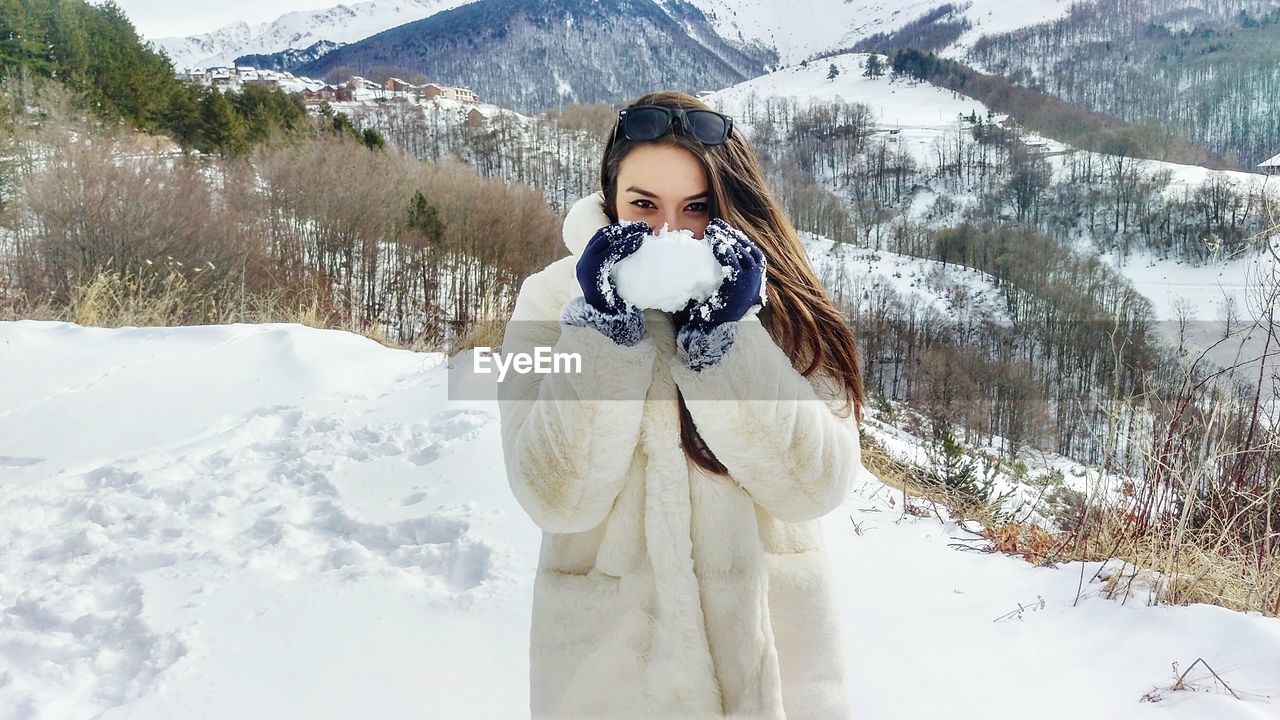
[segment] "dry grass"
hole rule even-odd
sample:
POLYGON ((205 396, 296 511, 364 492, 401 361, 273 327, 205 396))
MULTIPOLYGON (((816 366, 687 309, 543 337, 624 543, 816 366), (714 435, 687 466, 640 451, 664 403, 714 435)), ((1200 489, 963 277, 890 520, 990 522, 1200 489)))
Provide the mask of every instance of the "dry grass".
POLYGON ((1122 570, 1105 575, 1103 590, 1109 596, 1124 599, 1142 594, 1149 602, 1182 605, 1196 603, 1206 603, 1244 612, 1258 612, 1270 616, 1280 615, 1280 556, 1274 553, 1262 554, 1245 546, 1232 531, 1184 533, 1179 537, 1176 531, 1160 528, 1140 533, 1133 532, 1131 518, 1125 513, 1102 508, 1096 527, 1086 536, 1061 538, 1051 554, 1059 561, 1121 561, 1122 570))
POLYGON ((0 320, 37 320, 60 321, 99 327, 135 327, 246 323, 295 323, 314 328, 343 330, 367 337, 385 346, 419 352, 439 352, 451 355, 463 349, 478 346, 500 347, 506 320, 499 287, 491 288, 482 317, 477 318, 469 331, 450 343, 421 339, 397 342, 381 325, 360 323, 325 298, 321 288, 239 295, 233 288, 207 289, 191 281, 182 273, 173 271, 144 280, 102 270, 90 280, 75 285, 67 304, 58 304, 47 298, 30 299, 18 296, 0 304, 0 320))
MULTIPOLYGON (((1209 522, 1219 530, 1188 529, 1187 523, 1172 522, 1142 530, 1136 528, 1133 512, 1090 499, 1085 505, 1076 532, 1061 532, 1029 522, 1010 521, 1007 513, 994 504, 975 504, 972 497, 926 481, 926 473, 891 457, 873 438, 863 433, 863 464, 887 485, 902 491, 900 504, 905 514, 942 517, 938 505, 957 521, 972 520, 983 526, 974 539, 984 539, 986 552, 1001 552, 1041 565, 1078 561, 1104 563, 1099 576, 1103 595, 1125 601, 1135 597, 1152 604, 1210 604, 1234 610, 1274 616, 1280 614, 1280 541, 1260 550, 1241 541, 1240 518, 1216 518, 1209 522)), ((1190 513, 1196 503, 1188 503, 1183 512, 1190 513)))
POLYGON ((508 294, 508 289, 499 283, 495 282, 489 285, 480 304, 479 312, 471 324, 468 332, 459 335, 445 351, 447 355, 451 356, 465 349, 480 347, 497 348, 501 346, 507 320, 509 316, 509 309, 503 299, 508 294))
MULTIPOLYGON (((0 305, 0 320, 18 320, 22 319, 60 321, 99 327, 137 327, 245 323, 295 323, 315 328, 344 330, 365 336, 389 347, 405 347, 391 341, 379 326, 358 326, 323 298, 319 290, 265 293, 241 296, 226 288, 206 288, 183 273, 172 270, 145 278, 102 270, 86 282, 74 284, 68 303, 58 304, 47 298, 28 299, 20 296, 0 305)), ((417 347, 418 351, 433 351, 437 348, 417 347)))

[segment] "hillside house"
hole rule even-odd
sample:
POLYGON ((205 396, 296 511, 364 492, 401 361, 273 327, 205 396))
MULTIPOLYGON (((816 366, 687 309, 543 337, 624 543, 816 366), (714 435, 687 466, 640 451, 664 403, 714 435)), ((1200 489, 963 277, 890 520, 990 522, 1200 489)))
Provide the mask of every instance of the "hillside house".
POLYGON ((334 98, 333 92, 323 88, 314 91, 309 88, 304 88, 303 93, 303 99, 305 104, 319 104, 325 102, 332 101, 334 98))
POLYGON ((478 95, 473 91, 467 88, 457 87, 448 87, 445 91, 452 93, 452 98, 461 102, 472 103, 479 103, 478 95))
POLYGON ((428 83, 422 87, 422 96, 427 98, 434 97, 441 97, 448 99, 466 103, 479 103, 478 95, 473 91, 466 88, 450 86, 444 86, 433 83, 428 83))
POLYGON ((1277 155, 1259 164, 1259 167, 1264 174, 1271 175, 1280 175, 1280 154, 1277 155))
POLYGON ((467 113, 465 117, 465 124, 475 126, 483 125, 489 119, 497 115, 500 111, 496 108, 485 108, 473 107, 467 113))
POLYGON ((336 101, 341 102, 351 101, 351 94, 349 89, 343 86, 324 85, 323 87, 313 90, 307 87, 303 91, 303 95, 304 103, 317 104, 336 101))
POLYGON ((408 93, 416 92, 418 86, 394 77, 388 77, 382 86, 386 91, 408 93))
POLYGON ((385 89, 380 84, 359 76, 352 76, 345 85, 353 91, 359 89, 374 91, 385 89))

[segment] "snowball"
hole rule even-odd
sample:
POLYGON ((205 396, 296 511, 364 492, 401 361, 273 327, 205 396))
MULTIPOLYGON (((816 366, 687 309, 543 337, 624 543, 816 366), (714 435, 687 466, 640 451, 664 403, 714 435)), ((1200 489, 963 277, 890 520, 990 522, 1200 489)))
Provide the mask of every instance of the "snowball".
POLYGON ((669 312, 677 312, 683 309, 690 300, 704 301, 717 290, 729 272, 729 266, 722 266, 716 258, 709 242, 695 238, 688 229, 670 230, 667 223, 656 234, 647 234, 635 252, 614 264, 611 272, 619 294, 623 299, 640 308, 654 308, 669 312))

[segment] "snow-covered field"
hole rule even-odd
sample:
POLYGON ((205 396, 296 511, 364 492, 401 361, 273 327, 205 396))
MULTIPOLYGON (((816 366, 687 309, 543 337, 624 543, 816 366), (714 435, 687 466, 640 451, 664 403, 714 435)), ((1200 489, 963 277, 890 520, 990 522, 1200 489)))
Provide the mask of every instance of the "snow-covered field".
MULTIPOLYGON (((933 142, 960 127, 959 116, 973 114, 986 117, 987 109, 983 104, 969 97, 924 82, 892 79, 888 70, 879 78, 863 77, 869 55, 864 53, 845 53, 810 63, 806 66, 794 65, 739 83, 701 98, 712 107, 731 115, 742 116, 748 103, 762 103, 769 97, 792 97, 801 106, 838 101, 867 104, 874 115, 877 128, 884 131, 897 130, 901 141, 920 162, 927 162, 933 142), (840 72, 834 79, 826 79, 832 64, 840 72)), ((1006 116, 996 115, 997 121, 1006 116)))
MULTIPOLYGON (((540 535, 509 494, 505 481, 496 406, 450 400, 444 356, 389 349, 353 334, 283 324, 104 329, 54 322, 19 321, 0 324, 0 718, 526 718, 528 614, 540 535)), ((1280 620, 1204 606, 1146 606, 1143 592, 1123 602, 1098 596, 1097 564, 1041 568, 1017 558, 959 550, 973 536, 953 523, 901 514, 901 498, 867 473, 843 506, 824 519, 843 618, 851 691, 861 720, 979 714, 986 718, 1280 718, 1280 620), (1199 657, 1229 683, 1238 700, 1197 665, 1180 691, 1169 687, 1199 657)))
MULTIPOLYGON (((870 106, 878 130, 897 132, 877 135, 906 147, 923 167, 937 166, 935 145, 968 128, 961 115, 987 116, 988 108, 975 99, 919 81, 893 78, 889 73, 875 79, 862 76, 869 56, 863 53, 846 53, 802 66, 787 67, 703 97, 709 105, 728 113, 742 115, 749 104, 762 103, 769 97, 792 97, 802 106, 833 101, 857 102, 870 106), (830 65, 835 65, 839 73, 834 79, 827 79, 830 65)), ((1222 303, 1230 296, 1239 312, 1248 313, 1248 298, 1256 293, 1258 275, 1272 266, 1272 258, 1260 252, 1226 259, 1193 268, 1173 260, 1155 260, 1138 253, 1124 260, 1108 255, 1101 256, 1132 281, 1136 289, 1152 301, 1157 319, 1169 321, 1177 317, 1174 308, 1183 304, 1196 308, 1196 319, 1207 321, 1222 318, 1222 303)), ((1171 178, 1165 192, 1173 192, 1200 185, 1216 173, 1241 190, 1251 187, 1280 196, 1280 184, 1259 173, 1213 171, 1200 166, 1138 159, 1135 163, 1145 174, 1168 170, 1171 178)), ((1067 154, 1083 152, 1059 142, 1028 133, 1027 142, 1042 145, 1052 170, 1060 179, 1066 175, 1067 154)), ((962 193, 949 195, 961 205, 974 199, 962 193)), ((992 116, 997 123, 1008 116, 996 113, 992 116)), ((1256 306, 1249 317, 1258 317, 1256 306)))
MULTIPOLYGON (((1280 392, 1280 360, 1273 339, 1268 339, 1269 294, 1280 276, 1275 257, 1268 252, 1249 252, 1196 266, 1169 259, 1152 258, 1148 253, 1137 253, 1123 260, 1110 253, 1100 256, 1127 277, 1136 290, 1152 302, 1156 330, 1171 346, 1184 345, 1192 359, 1203 353, 1206 359, 1218 367, 1241 366, 1236 375, 1256 385, 1261 370, 1264 380, 1263 405, 1270 407, 1280 392)), ((1271 239, 1273 245, 1280 248, 1279 235, 1271 239)))
POLYGON ((838 302, 842 301, 841 293, 858 298, 857 302, 864 304, 876 290, 885 289, 920 307, 932 309, 948 322, 959 323, 976 328, 987 322, 1006 327, 1012 324, 1002 293, 993 277, 983 272, 959 265, 885 251, 877 251, 836 242, 813 233, 801 232, 810 260, 824 285, 838 302))
POLYGON ((744 38, 775 48, 784 64, 794 64, 816 53, 849 47, 863 39, 879 33, 890 33, 944 5, 955 6, 953 16, 967 18, 972 26, 956 43, 966 49, 979 35, 1010 31, 1029 25, 1052 20, 1066 14, 1072 4, 1071 0, 1025 0, 1016 4, 995 0, 971 0, 962 4, 943 0, 808 0, 801 8, 768 0, 690 0, 706 14, 719 34, 727 38, 744 38))
MULTIPOLYGON (((1145 252, 1139 252, 1122 259, 1114 253, 1103 253, 1100 257, 1123 273, 1138 291, 1152 302, 1154 315, 1161 320, 1176 320, 1181 312, 1188 312, 1192 320, 1212 320, 1227 317, 1229 305, 1237 317, 1259 317, 1265 309, 1260 303, 1261 280, 1274 271, 1275 259, 1268 253, 1254 252, 1218 259, 1202 265, 1191 265, 1177 260, 1156 258, 1145 252)), ((1273 242, 1280 246, 1280 235, 1273 242)))
MULTIPOLYGON (((864 77, 869 53, 842 53, 801 66, 797 64, 748 80, 705 96, 703 100, 713 107, 729 114, 742 114, 745 105, 753 99, 761 104, 768 97, 792 97, 802 106, 839 101, 869 105, 878 130, 898 130, 899 140, 920 161, 929 166, 932 143, 951 134, 968 131, 969 124, 959 117, 971 114, 985 118, 990 110, 983 103, 960 93, 910 78, 894 79, 887 67, 881 77, 864 77), (829 80, 827 76, 833 64, 840 74, 829 80)), ((1170 189, 1199 185, 1215 172, 1240 185, 1267 183, 1267 176, 1257 173, 1233 171, 1213 171, 1200 166, 1158 161, 1135 160, 1136 165, 1148 173, 1167 169, 1171 174, 1170 189)), ((1064 143, 1027 132, 1023 136, 1028 143, 1039 144, 1045 153, 1081 152, 1064 143)), ((1048 158, 1054 170, 1060 172, 1065 161, 1061 154, 1048 158)), ((1008 118, 1006 113, 993 113, 992 120, 998 122, 1008 118)), ((1280 183, 1273 181, 1267 186, 1278 192, 1280 183)))

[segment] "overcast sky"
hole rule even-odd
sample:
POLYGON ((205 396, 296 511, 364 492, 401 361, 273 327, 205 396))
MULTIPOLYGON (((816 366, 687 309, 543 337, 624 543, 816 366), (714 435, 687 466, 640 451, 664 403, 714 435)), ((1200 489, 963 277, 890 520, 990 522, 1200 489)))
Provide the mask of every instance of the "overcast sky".
MULTIPOLYGON (((173 36, 185 36, 212 31, 236 21, 244 21, 250 24, 273 20, 291 11, 327 8, 340 4, 345 0, 222 0, 199 2, 185 2, 181 0, 116 0, 116 4, 123 9, 141 36, 145 39, 173 36)), ((94 0, 95 4, 101 4, 102 0, 94 0)))

